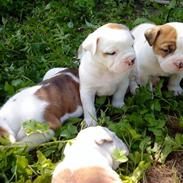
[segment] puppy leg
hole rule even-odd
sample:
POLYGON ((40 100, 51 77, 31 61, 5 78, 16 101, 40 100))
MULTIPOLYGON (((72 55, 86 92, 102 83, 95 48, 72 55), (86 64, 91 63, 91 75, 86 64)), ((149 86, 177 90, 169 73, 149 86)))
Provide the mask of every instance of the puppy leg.
POLYGON ((114 94, 112 100, 112 105, 115 107, 119 108, 123 106, 124 104, 124 97, 126 93, 127 89, 129 85, 129 80, 127 79, 125 79, 119 86, 117 90, 114 94))
POLYGON ((89 90, 85 88, 81 87, 80 88, 80 93, 81 101, 83 106, 84 114, 84 118, 87 126, 94 126, 96 125, 96 121, 97 117, 96 116, 96 112, 94 104, 95 96, 95 91, 89 90))
MULTIPOLYGON (((45 115, 45 120, 48 121, 49 128, 53 130, 55 130, 59 128, 60 126, 60 122, 61 124, 60 120, 53 115, 48 113, 48 115, 45 115)), ((20 141, 27 136, 25 132, 23 127, 22 126, 18 132, 17 136, 16 137, 17 141, 20 141)))
POLYGON ((137 88, 139 88, 137 81, 137 73, 134 71, 132 71, 129 76, 129 87, 131 94, 135 95, 133 94, 135 94, 137 88))
POLYGON ((156 87, 160 80, 161 79, 157 76, 152 76, 154 77, 151 77, 150 81, 153 89, 156 87))
POLYGON ((182 94, 183 93, 183 89, 181 88, 180 83, 183 77, 183 74, 178 74, 176 75, 172 75, 169 80, 168 89, 169 91, 173 91, 175 96, 178 95, 182 94))
POLYGON ((21 127, 16 137, 17 141, 19 141, 25 137, 26 135, 26 134, 23 127, 21 127))
POLYGON ((17 143, 21 145, 27 145, 31 147, 29 148, 33 148, 35 146, 48 141, 52 138, 55 134, 53 130, 49 129, 50 130, 46 133, 34 133, 28 136, 26 136, 17 143))
POLYGON ((49 128, 51 128, 52 130, 56 130, 61 126, 61 122, 53 113, 52 115, 51 110, 49 114, 49 112, 45 113, 44 118, 45 116, 45 120, 48 122, 49 128))
POLYGON ((149 81, 149 75, 145 73, 139 73, 138 78, 138 83, 142 86, 146 85, 149 81))
POLYGON ((142 73, 144 74, 139 74, 138 81, 138 82, 140 85, 141 86, 146 86, 149 82, 149 88, 152 93, 155 85, 155 83, 156 85, 158 81, 158 77, 154 76, 154 78, 153 76, 151 81, 151 77, 146 73, 142 73))

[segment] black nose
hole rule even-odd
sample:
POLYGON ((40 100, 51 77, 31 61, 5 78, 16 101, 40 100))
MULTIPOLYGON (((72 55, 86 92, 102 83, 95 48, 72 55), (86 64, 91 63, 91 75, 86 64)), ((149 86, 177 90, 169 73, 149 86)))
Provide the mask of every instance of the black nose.
POLYGON ((176 65, 178 69, 182 69, 183 67, 183 62, 180 62, 176 64, 176 65))
POLYGON ((178 66, 180 70, 182 67, 183 69, 183 62, 180 62, 178 66))

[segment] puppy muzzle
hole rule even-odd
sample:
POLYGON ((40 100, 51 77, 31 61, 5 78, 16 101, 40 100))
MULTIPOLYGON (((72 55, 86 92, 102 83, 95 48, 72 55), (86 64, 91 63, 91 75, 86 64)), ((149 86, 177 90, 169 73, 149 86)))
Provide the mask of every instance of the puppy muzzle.
POLYGON ((126 58, 124 62, 130 67, 132 67, 135 63, 135 58, 128 58, 127 60, 126 58))
POLYGON ((183 59, 182 59, 175 61, 174 64, 177 68, 178 70, 182 70, 183 68, 183 59))
POLYGON ((164 59, 160 58, 159 61, 161 67, 163 71, 171 74, 183 72, 183 56, 182 54, 180 55, 173 55, 164 59))
POLYGON ((131 70, 135 64, 135 59, 136 59, 134 54, 128 54, 121 56, 117 58, 116 59, 112 66, 111 66, 110 70, 114 71, 112 72, 120 73, 124 73, 131 70))

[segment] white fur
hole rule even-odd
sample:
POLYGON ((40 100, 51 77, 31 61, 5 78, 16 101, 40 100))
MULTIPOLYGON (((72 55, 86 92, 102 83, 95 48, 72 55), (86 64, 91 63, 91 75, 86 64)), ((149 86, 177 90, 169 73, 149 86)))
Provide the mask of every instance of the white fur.
POLYGON ((135 53, 133 47, 133 39, 131 33, 126 29, 112 29, 106 26, 102 26, 86 38, 80 47, 79 52, 80 64, 79 68, 80 86, 80 91, 81 99, 84 111, 84 116, 87 126, 96 125, 96 113, 94 105, 95 95, 101 96, 106 95, 113 95, 112 104, 116 107, 120 107, 124 105, 124 96, 126 92, 127 88, 129 84, 129 74, 131 70, 133 65, 131 61, 135 59, 135 53), (114 52, 116 53, 113 55, 106 55, 105 57, 101 56, 106 53, 113 53, 114 52))
POLYGON ((127 156, 129 152, 127 147, 122 141, 122 140, 117 137, 113 132, 108 129, 104 127, 98 126, 94 127, 89 127, 83 130, 81 130, 75 139, 72 144, 67 144, 64 150, 64 155, 65 157, 63 161, 59 163, 53 173, 53 178, 57 175, 63 170, 68 168, 72 171, 81 168, 93 166, 94 167, 98 166, 108 170, 108 172, 113 174, 114 176, 118 177, 116 182, 121 182, 121 181, 114 171, 111 169, 117 169, 120 163, 120 162, 114 159, 112 155, 115 149, 116 150, 117 149, 123 151, 127 156))
MULTIPOLYGON (((44 120, 43 113, 45 108, 48 104, 48 102, 41 100, 36 96, 34 94, 41 86, 42 85, 37 85, 23 90, 16 94, 12 97, 4 104, 0 110, 0 126, 4 128, 6 130, 11 134, 13 135, 14 139, 19 140, 23 139, 26 135, 22 129, 22 123, 28 120, 36 120, 40 122, 44 122, 44 120)), ((16 140, 12 140, 12 142, 14 141, 16 140)), ((12 136, 10 139, 11 140, 12 136)))
MULTIPOLYGON (((159 55, 156 55, 151 47, 146 40, 144 35, 145 31, 152 28, 156 26, 156 25, 148 23, 145 23, 138 26, 132 30, 132 33, 135 38, 134 49, 135 47, 136 57, 136 69, 137 81, 140 85, 144 85, 148 83, 151 79, 152 78, 157 78, 157 76, 166 76, 170 77, 168 88, 170 91, 174 91, 174 95, 180 94, 183 92, 182 88, 180 86, 180 81, 182 80, 183 76, 183 69, 177 70, 176 63, 183 62, 183 23, 179 23, 173 22, 175 23, 167 23, 172 26, 176 29, 177 32, 176 49, 174 53, 167 56, 163 58, 159 55)), ((131 86, 132 90, 132 92, 135 85, 134 82, 131 86)))
MULTIPOLYGON (((48 70, 44 76, 43 79, 43 81, 51 78, 60 74, 60 72, 65 70, 66 69, 68 68, 53 68, 49 70, 48 70)), ((79 83, 79 79, 74 75, 73 74, 68 72, 65 72, 62 74, 70 76, 72 79, 78 83, 79 83)))
POLYGON ((49 79, 53 77, 59 72, 64 70, 68 68, 63 68, 59 67, 57 68, 53 68, 47 71, 45 75, 43 76, 43 80, 45 80, 49 79))
MULTIPOLYGON (((39 122, 45 122, 44 115, 45 108, 50 104, 46 101, 40 99, 35 95, 34 94, 37 90, 41 88, 43 86, 41 85, 37 85, 32 87, 26 88, 22 90, 13 96, 1 107, 0 112, 0 127, 4 128, 8 133, 9 134, 9 138, 12 143, 19 141, 23 144, 27 144, 34 145, 50 140, 54 135, 54 131, 50 129, 49 129, 48 133, 41 134, 39 133, 35 133, 29 136, 26 135, 22 125, 25 121, 31 120, 35 120, 39 122)), ((81 106, 78 106, 75 111, 71 113, 67 113, 63 116, 60 119, 62 123, 67 119, 70 117, 78 117, 83 114, 82 113, 83 111, 81 106)), ((55 68, 57 69, 52 69, 46 73, 45 77, 43 78, 50 78, 56 75, 57 73, 66 68, 55 68)), ((62 74, 66 75, 65 74, 70 76, 74 81, 78 82, 78 78, 71 73, 67 72, 62 74)), ((49 84, 49 83, 45 85, 42 85, 45 86, 49 84)))
POLYGON ((71 73, 67 72, 63 74, 70 76, 75 82, 79 83, 79 79, 74 75, 71 73))

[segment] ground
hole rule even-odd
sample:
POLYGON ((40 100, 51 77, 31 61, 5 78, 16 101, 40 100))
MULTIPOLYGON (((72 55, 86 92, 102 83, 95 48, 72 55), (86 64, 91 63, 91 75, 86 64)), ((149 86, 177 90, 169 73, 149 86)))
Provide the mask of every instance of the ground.
POLYGON ((171 153, 167 159, 166 163, 162 165, 158 164, 154 164, 151 168, 147 170, 146 175, 146 181, 145 179, 144 183, 179 183, 183 182, 183 152, 173 152, 175 153, 171 153))

